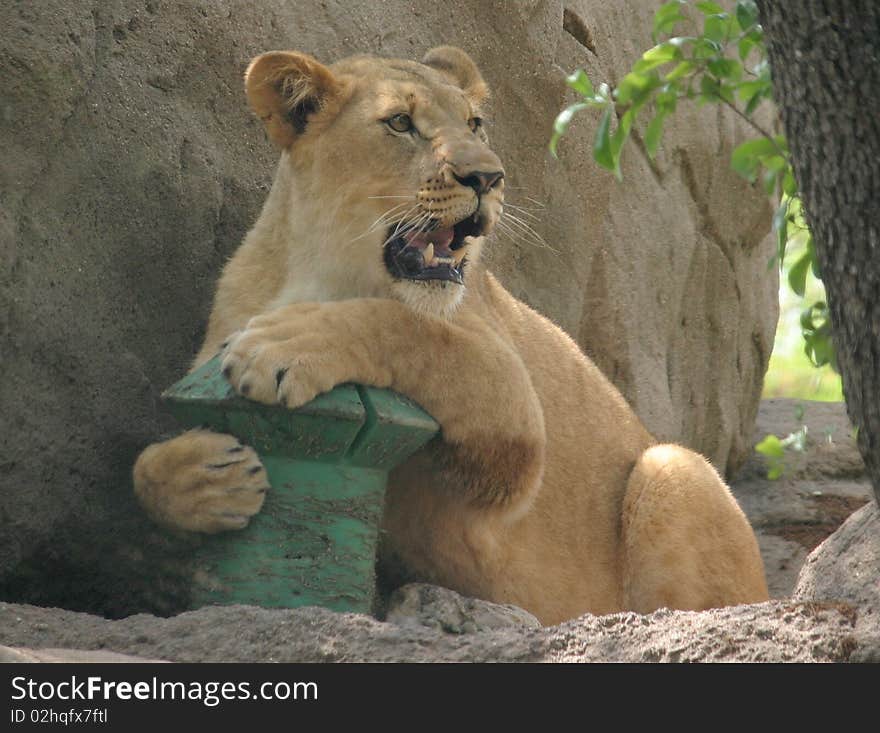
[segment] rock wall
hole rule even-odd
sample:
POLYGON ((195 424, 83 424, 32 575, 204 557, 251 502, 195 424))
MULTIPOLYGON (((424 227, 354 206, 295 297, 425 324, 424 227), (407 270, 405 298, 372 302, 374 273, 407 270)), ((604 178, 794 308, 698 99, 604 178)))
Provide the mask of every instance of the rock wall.
POLYGON ((146 523, 131 497, 130 466, 141 447, 176 428, 158 403, 159 392, 183 373, 202 336, 215 277, 254 219, 268 189, 277 156, 245 105, 240 77, 250 57, 268 49, 297 48, 327 60, 362 51, 416 58, 440 42, 460 45, 480 64, 496 95, 490 135, 508 170, 509 200, 537 217, 533 226, 549 246, 501 237, 492 245, 494 267, 509 288, 569 331, 614 380, 655 434, 694 446, 728 470, 745 456, 776 320, 776 277, 766 266, 771 254, 768 202, 729 172, 727 152, 746 135, 737 120, 715 109, 685 110, 670 125, 659 161, 650 165, 637 145, 625 151, 623 186, 593 164, 589 151, 596 118, 586 115, 575 124, 556 162, 545 150, 553 118, 572 97, 563 82, 564 74, 581 65, 595 79, 616 80, 649 43, 653 2, 497 0, 349 2, 305 0, 186 2, 179 0, 32 1, 0 3, 0 137, 4 149, 0 178, 0 506, 0 598, 124 615, 139 608, 165 612, 180 606, 179 559, 189 541, 166 536, 146 523))

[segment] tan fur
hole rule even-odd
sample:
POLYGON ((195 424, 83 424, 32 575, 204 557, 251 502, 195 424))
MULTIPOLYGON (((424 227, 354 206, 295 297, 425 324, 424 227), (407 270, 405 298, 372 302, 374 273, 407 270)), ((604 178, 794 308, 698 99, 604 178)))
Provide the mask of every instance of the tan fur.
MULTIPOLYGON (((753 531, 723 482, 705 459, 679 446, 656 444, 618 392, 562 330, 511 296, 480 263, 481 237, 466 248, 465 286, 394 280, 382 262, 382 246, 395 211, 429 215, 448 226, 476 208, 491 229, 502 214, 503 181, 479 197, 459 180, 470 172, 500 167, 481 130, 468 127, 488 91, 476 67, 462 51, 446 47, 430 51, 423 64, 358 56, 327 67, 297 52, 267 54, 252 62, 246 83, 249 99, 283 152, 274 184, 258 222, 222 273, 199 365, 223 348, 225 371, 234 387, 252 399, 295 407, 346 380, 395 389, 417 400, 440 422, 443 436, 392 473, 384 520, 383 566, 393 580, 422 579, 490 600, 519 604, 549 625, 587 612, 650 611, 662 606, 694 609, 765 600, 768 592, 753 531), (383 120, 402 111, 411 116, 419 135, 392 133, 383 120)), ((135 471, 136 492, 154 517, 169 526, 205 532, 240 527, 259 507, 265 484, 232 486, 203 466, 224 464, 231 446, 208 433, 189 433, 143 452, 135 471)))

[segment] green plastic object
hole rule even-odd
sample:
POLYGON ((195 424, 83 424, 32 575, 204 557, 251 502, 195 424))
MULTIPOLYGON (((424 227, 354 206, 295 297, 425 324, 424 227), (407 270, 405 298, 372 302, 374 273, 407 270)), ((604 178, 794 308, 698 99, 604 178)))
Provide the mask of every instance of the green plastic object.
POLYGON ((162 397, 178 421, 186 427, 202 427, 236 436, 259 453, 272 487, 261 510, 244 530, 206 537, 199 549, 191 607, 218 604, 245 604, 272 607, 322 606, 338 611, 371 613, 375 602, 375 556, 388 472, 434 437, 440 429, 434 419, 408 399, 392 391, 347 384, 339 386, 296 410, 264 405, 238 396, 220 372, 219 358, 213 359, 168 389, 162 397))

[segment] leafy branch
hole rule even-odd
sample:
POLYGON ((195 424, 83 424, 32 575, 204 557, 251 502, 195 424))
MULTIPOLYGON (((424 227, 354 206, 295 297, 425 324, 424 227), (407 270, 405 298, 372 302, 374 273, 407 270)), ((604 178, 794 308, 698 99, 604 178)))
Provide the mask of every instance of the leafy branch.
MULTIPOLYGON (((763 102, 772 102, 772 86, 764 36, 754 0, 737 0, 731 13, 715 2, 695 2, 695 12, 687 13, 689 2, 674 0, 663 4, 655 13, 653 27, 654 46, 646 51, 614 88, 603 82, 595 88, 583 68, 568 76, 566 82, 582 98, 561 111, 555 121, 549 148, 555 157, 559 143, 577 114, 588 109, 599 109, 600 115, 593 146, 594 160, 622 181, 621 154, 638 118, 644 121, 644 145, 650 159, 655 159, 661 141, 665 120, 676 111, 679 102, 686 99, 699 105, 720 104, 730 109, 756 132, 758 136, 739 145, 731 154, 731 167, 752 184, 760 181, 766 193, 777 197, 779 203, 772 220, 778 246, 768 265, 783 267, 787 253, 798 258, 788 269, 788 284, 797 295, 804 298, 808 272, 821 279, 812 237, 804 219, 786 137, 766 130, 753 116, 763 102), (673 35, 680 29, 692 31, 687 35, 673 35)), ((837 371, 826 303, 817 301, 802 311, 801 324, 805 354, 817 368, 829 363, 837 371)))

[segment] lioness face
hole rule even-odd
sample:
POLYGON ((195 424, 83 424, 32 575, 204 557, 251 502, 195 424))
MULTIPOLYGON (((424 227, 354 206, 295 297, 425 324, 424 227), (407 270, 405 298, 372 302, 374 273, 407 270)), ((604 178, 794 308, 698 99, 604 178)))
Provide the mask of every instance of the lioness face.
POLYGON ((488 90, 473 62, 461 50, 445 47, 430 52, 421 63, 358 56, 327 67, 302 54, 272 53, 256 58, 247 73, 249 100, 267 125, 270 135, 287 149, 297 185, 298 206, 319 220, 312 225, 326 241, 316 247, 332 281, 349 283, 345 297, 392 296, 420 311, 442 316, 451 314, 464 295, 468 267, 478 260, 484 236, 491 232, 502 213, 504 173, 500 160, 489 148, 480 109, 488 90))

